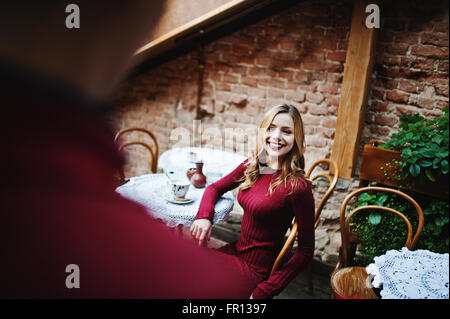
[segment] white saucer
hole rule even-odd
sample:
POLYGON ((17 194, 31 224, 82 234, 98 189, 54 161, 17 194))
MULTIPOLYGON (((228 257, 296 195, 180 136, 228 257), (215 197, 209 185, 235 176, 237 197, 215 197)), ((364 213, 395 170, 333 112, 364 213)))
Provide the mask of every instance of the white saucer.
POLYGON ((174 204, 182 204, 180 205, 191 203, 195 200, 194 199, 190 199, 181 201, 178 201, 173 198, 169 197, 170 198, 166 198, 167 201, 174 204))

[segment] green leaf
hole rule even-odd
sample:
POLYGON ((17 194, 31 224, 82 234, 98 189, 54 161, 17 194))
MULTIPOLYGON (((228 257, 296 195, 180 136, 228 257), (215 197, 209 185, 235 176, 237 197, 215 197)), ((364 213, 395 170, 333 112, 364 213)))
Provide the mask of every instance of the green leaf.
MULTIPOLYGON (((439 218, 435 218, 434 223, 435 221, 436 226, 440 227, 444 226, 445 223, 439 218)), ((370 217, 369 218, 370 220, 370 217)))
POLYGON ((441 171, 443 175, 448 174, 449 170, 449 165, 448 160, 442 160, 441 163, 441 171))
POLYGON ((443 139, 442 136, 437 135, 433 137, 431 141, 435 143, 439 144, 441 143, 443 139))
POLYGON ((437 158, 436 157, 433 161, 433 168, 436 169, 439 167, 439 163, 441 162, 441 159, 437 158))
POLYGON ((448 151, 442 151, 444 152, 439 152, 435 154, 436 156, 442 159, 446 158, 447 156, 448 158, 448 153, 449 155, 448 151))
POLYGON ((369 216, 368 220, 370 224, 374 225, 378 225, 381 221, 381 214, 377 213, 371 213, 369 216))
POLYGON ((374 204, 379 206, 383 206, 383 205, 386 201, 388 199, 388 195, 386 194, 381 194, 379 198, 377 198, 374 204))
POLYGON ((366 202, 359 202, 357 206, 368 206, 369 204, 369 203, 365 201, 366 202))
POLYGON ((420 166, 425 167, 429 167, 433 165, 433 162, 430 160, 426 159, 422 159, 420 162, 420 166))
POLYGON ((370 201, 372 198, 369 194, 365 192, 366 193, 362 193, 358 198, 358 201, 362 201, 367 202, 365 201, 370 201))
POLYGON ((425 149, 422 154, 423 154, 424 157, 431 158, 435 158, 435 156, 433 152, 434 151, 428 150, 430 149, 425 149))
POLYGON ((435 182, 436 180, 435 176, 433 171, 429 169, 426 169, 425 171, 425 175, 427 176, 430 181, 435 182))
POLYGON ((410 172, 412 176, 416 177, 420 174, 421 168, 420 170, 420 166, 415 163, 411 165, 410 164, 409 171, 410 172))
POLYGON ((401 171, 401 175, 402 179, 406 179, 409 175, 409 170, 405 169, 401 171))
POLYGON ((404 149, 403 149, 401 154, 403 158, 404 157, 408 157, 412 155, 412 150, 410 148, 406 148, 404 149))

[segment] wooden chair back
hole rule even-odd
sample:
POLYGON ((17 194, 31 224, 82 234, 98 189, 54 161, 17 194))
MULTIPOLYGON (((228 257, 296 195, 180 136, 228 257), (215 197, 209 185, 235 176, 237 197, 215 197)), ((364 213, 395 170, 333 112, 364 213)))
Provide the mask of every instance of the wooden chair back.
POLYGON ((314 226, 316 230, 320 220, 320 215, 326 202, 335 188, 338 181, 339 174, 339 170, 336 162, 330 159, 322 159, 315 162, 309 169, 305 176, 307 178, 313 181, 322 177, 328 180, 329 185, 324 195, 318 205, 315 212, 315 224, 314 226), (322 173, 312 174, 317 166, 324 163, 329 164, 329 174, 322 173), (330 174, 330 170, 335 173, 332 175, 330 174))
MULTIPOLYGON (((114 141, 118 146, 119 151, 121 151, 126 147, 132 145, 140 145, 145 147, 149 151, 150 155, 150 166, 151 172, 156 173, 157 171, 157 163, 159 155, 159 146, 155 135, 150 131, 146 129, 139 127, 132 127, 128 128, 124 128, 116 133, 114 141), (123 143, 119 144, 119 140, 122 135, 128 132, 134 132, 141 132, 145 133, 152 139, 154 146, 152 147, 145 142, 137 140, 128 141, 123 143)), ((125 181, 125 177, 124 172, 122 167, 119 172, 122 183, 125 181)))
POLYGON ((355 214, 365 210, 378 210, 387 213, 392 213, 400 217, 405 223, 407 227, 407 235, 404 246, 413 251, 419 238, 424 224, 424 216, 420 205, 410 196, 398 190, 389 188, 381 187, 366 187, 360 188, 352 192, 346 197, 341 205, 340 212, 340 221, 341 239, 342 241, 337 264, 336 269, 344 267, 348 267, 355 254, 356 244, 360 241, 355 234, 351 231, 349 224, 351 219, 355 214), (395 194, 405 199, 413 205, 417 212, 418 216, 418 226, 413 236, 413 230, 410 222, 404 214, 394 209, 388 207, 373 205, 361 206, 354 208, 346 217, 347 206, 351 199, 364 192, 371 192, 374 191, 395 194))
POLYGON ((277 257, 271 270, 270 276, 275 272, 282 263, 291 250, 292 250, 295 239, 297 235, 298 225, 297 221, 296 221, 291 225, 290 229, 289 234, 280 252, 277 257))
MULTIPOLYGON (((339 170, 337 164, 333 160, 327 159, 321 159, 315 162, 314 162, 305 175, 305 178, 314 181, 322 177, 328 180, 329 185, 324 195, 318 205, 315 211, 314 222, 314 228, 316 229, 318 225, 320 220, 319 218, 325 204, 335 188, 338 180, 339 174, 339 170), (311 175, 319 165, 324 163, 329 165, 329 173, 319 173, 311 175), (333 176, 331 176, 330 171, 334 172, 333 176)), ((275 261, 271 271, 271 275, 275 272, 282 263, 288 254, 292 249, 297 236, 298 226, 297 222, 294 217, 294 219, 290 228, 289 233, 281 250, 275 261)))

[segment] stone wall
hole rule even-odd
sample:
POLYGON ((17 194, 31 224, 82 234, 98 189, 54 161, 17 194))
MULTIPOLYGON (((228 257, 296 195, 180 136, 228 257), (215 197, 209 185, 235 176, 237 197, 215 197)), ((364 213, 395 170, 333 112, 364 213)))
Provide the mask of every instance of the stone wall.
MULTIPOLYGON (((176 146, 201 145, 234 151, 246 155, 251 150, 254 136, 263 113, 272 106, 283 103, 294 104, 300 111, 304 121, 307 145, 306 162, 307 167, 318 159, 330 156, 333 141, 352 13, 353 1, 334 1, 323 0, 301 2, 288 9, 222 37, 204 46, 205 63, 200 104, 197 110, 197 96, 199 85, 199 51, 194 50, 142 73, 125 82, 112 98, 114 107, 111 111, 111 121, 116 129, 132 126, 140 126, 152 130, 157 136, 161 152, 176 146), (194 126, 198 128, 200 134, 194 134, 194 126), (201 118, 201 122, 194 122, 196 117, 201 118)), ((399 114, 419 112, 426 117, 432 117, 448 106, 448 5, 446 1, 389 1, 382 11, 382 22, 377 41, 376 57, 366 118, 363 128, 360 149, 369 140, 374 138, 386 140, 399 124, 399 114)), ((323 210, 319 227, 316 231, 316 259, 332 264, 336 261, 340 240, 338 215, 340 203, 349 192, 357 187, 358 162, 354 181, 339 181, 336 191, 323 210)), ((130 159, 126 171, 127 177, 148 173, 147 155, 143 149, 130 149, 130 159)), ((314 190, 317 203, 325 188, 320 182, 314 190)), ((236 213, 243 211, 237 207, 236 213)))

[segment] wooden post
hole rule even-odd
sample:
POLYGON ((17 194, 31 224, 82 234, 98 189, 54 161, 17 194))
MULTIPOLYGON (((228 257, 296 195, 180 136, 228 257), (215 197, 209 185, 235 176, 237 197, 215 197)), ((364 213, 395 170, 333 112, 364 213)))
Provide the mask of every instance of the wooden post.
POLYGON ((373 65, 373 59, 376 34, 376 28, 367 28, 365 24, 366 17, 370 14, 365 12, 367 4, 374 3, 378 5, 378 1, 355 0, 345 65, 337 122, 331 157, 338 165, 341 178, 351 180, 356 162, 359 152, 359 147, 361 130, 364 119, 373 65))

